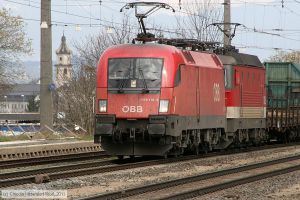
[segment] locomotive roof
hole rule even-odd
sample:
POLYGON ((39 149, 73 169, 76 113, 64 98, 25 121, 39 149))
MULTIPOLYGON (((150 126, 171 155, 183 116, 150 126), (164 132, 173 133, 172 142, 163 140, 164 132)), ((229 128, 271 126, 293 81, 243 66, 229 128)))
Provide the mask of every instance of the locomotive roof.
POLYGON ((219 68, 222 64, 219 59, 215 59, 217 55, 212 52, 206 51, 193 51, 181 49, 171 45, 152 43, 147 43, 145 44, 126 44, 116 45, 109 48, 104 54, 110 57, 132 57, 133 55, 137 55, 151 57, 169 57, 177 62, 195 65, 212 68, 219 68))
POLYGON ((233 65, 242 65, 258 67, 263 67, 263 65, 260 61, 258 57, 254 55, 240 53, 232 52, 226 52, 226 54, 224 55, 218 55, 220 59, 224 65, 228 64, 233 65))
POLYGON ((177 48, 173 46, 163 44, 151 43, 147 43, 145 44, 121 44, 115 45, 110 47, 109 49, 116 49, 133 48, 139 48, 143 47, 148 48, 155 48, 164 49, 173 50, 171 51, 177 50, 177 48))
MULTIPOLYGON (((220 55, 219 53, 218 56, 219 58, 223 64, 224 65, 240 65, 247 66, 260 67, 264 67, 257 56, 248 54, 233 52, 234 51, 229 51, 224 54, 220 55)), ((160 49, 167 52, 173 53, 177 52, 181 54, 182 50, 175 47, 171 45, 160 44, 152 43, 148 43, 146 44, 126 44, 116 45, 109 48, 111 50, 113 50, 113 52, 117 52, 124 55, 124 49, 127 49, 126 53, 127 52, 134 50, 134 51, 139 49, 142 47, 153 49, 160 49)), ((202 51, 202 53, 211 53, 213 52, 202 51)), ((150 53, 149 51, 146 53, 150 53)), ((194 51, 189 51, 192 52, 194 51)))

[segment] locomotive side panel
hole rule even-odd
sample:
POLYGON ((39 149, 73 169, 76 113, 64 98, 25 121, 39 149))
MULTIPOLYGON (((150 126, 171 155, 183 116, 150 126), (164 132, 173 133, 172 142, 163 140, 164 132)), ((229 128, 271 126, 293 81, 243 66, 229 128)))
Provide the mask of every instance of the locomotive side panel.
POLYGON ((180 137, 183 131, 191 129, 199 129, 200 125, 197 121, 197 91, 197 84, 196 86, 197 78, 198 68, 193 66, 189 66, 181 65, 178 73, 180 73, 180 83, 174 87, 172 95, 172 99, 170 107, 170 114, 168 117, 168 122, 166 128, 166 134, 175 137, 180 137))
POLYGON ((196 99, 197 101, 196 92, 196 86, 197 78, 198 68, 197 68, 193 66, 187 66, 183 65, 180 67, 181 75, 181 79, 180 84, 176 87, 174 87, 173 100, 173 104, 172 108, 173 114, 183 116, 195 116, 197 115, 196 106, 196 99))
POLYGON ((224 65, 225 73, 226 102, 227 114, 227 127, 226 131, 233 133, 237 131, 250 132, 255 129, 265 129, 266 121, 266 92, 264 83, 265 77, 265 70, 263 65, 260 61, 257 56, 232 52, 228 53, 229 54, 219 56, 224 65))
POLYGON ((225 92, 224 87, 224 81, 223 70, 221 69, 213 69, 199 68, 199 87, 200 96, 199 100, 200 108, 200 115, 215 116, 220 116, 224 117, 225 115, 225 100, 224 96, 225 92))
POLYGON ((266 99, 266 95, 264 83, 265 77, 264 79, 265 73, 264 68, 241 66, 234 66, 233 68, 235 76, 234 85, 232 89, 227 91, 227 125, 228 123, 227 132, 235 132, 238 130, 260 128, 265 128, 266 124, 266 99))
POLYGON ((190 131, 198 131, 202 130, 224 128, 226 124, 225 116, 224 83, 223 70, 221 65, 213 58, 213 54, 191 52, 195 62, 193 65, 189 64, 180 66, 180 83, 174 87, 174 92, 171 107, 172 114, 178 123, 174 123, 175 125, 173 132, 175 131, 177 136, 183 131, 187 132, 190 131))

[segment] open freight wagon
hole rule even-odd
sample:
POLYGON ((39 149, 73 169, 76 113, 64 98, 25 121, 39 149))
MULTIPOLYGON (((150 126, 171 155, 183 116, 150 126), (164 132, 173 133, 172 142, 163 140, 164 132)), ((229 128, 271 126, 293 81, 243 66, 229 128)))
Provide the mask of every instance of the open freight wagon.
POLYGON ((291 138, 297 137, 298 132, 299 132, 298 128, 300 123, 300 65, 290 62, 265 62, 266 72, 266 86, 268 95, 267 102, 267 125, 270 131, 283 132, 288 132, 288 138, 293 139, 291 138))

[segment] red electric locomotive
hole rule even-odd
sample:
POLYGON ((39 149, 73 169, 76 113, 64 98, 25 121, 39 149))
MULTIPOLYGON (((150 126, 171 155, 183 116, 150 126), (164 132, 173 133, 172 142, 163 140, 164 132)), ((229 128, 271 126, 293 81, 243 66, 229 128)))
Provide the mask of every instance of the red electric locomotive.
POLYGON ((172 9, 172 7, 164 3, 150 2, 127 3, 121 10, 135 8, 136 16, 140 24, 142 31, 136 40, 142 41, 142 44, 130 44, 113 46, 105 51, 101 57, 97 71, 96 112, 95 133, 94 138, 96 143, 101 143, 102 148, 110 154, 122 157, 126 155, 132 156, 139 155, 160 155, 164 156, 181 154, 185 151, 194 151, 197 155, 200 150, 205 151, 227 148, 231 146, 262 142, 268 139, 265 131, 266 127, 266 112, 265 69, 257 57, 238 53, 234 49, 214 48, 215 43, 206 43, 196 40, 174 39, 155 39, 153 34, 147 33, 143 20, 151 13, 161 8, 172 9), (138 6, 151 6, 153 7, 144 13, 138 13, 138 6), (146 43, 149 41, 158 41, 158 44, 146 43))
POLYGON ((201 141, 205 141, 208 136, 201 135, 201 130, 213 130, 220 133, 225 128, 226 122, 225 118, 224 79, 222 65, 216 54, 185 51, 172 46, 157 44, 131 44, 114 46, 105 51, 99 62, 97 76, 97 108, 95 140, 99 142, 101 137, 101 145, 107 151, 116 155, 165 155, 169 153, 180 153, 184 147, 191 146, 197 150, 201 141))
POLYGON ((264 135, 265 117, 264 69, 256 56, 235 53, 231 55, 219 56, 213 53, 183 50, 170 45, 158 44, 128 44, 114 46, 106 50, 101 57, 98 67, 97 76, 97 97, 95 142, 101 142, 101 147, 111 154, 120 156, 181 154, 184 150, 190 150, 195 152, 226 148, 231 144, 239 144, 247 142, 259 141, 258 135, 264 135))
POLYGON ((232 143, 238 145, 251 143, 252 144, 258 144, 267 141, 269 138, 266 132, 266 100, 265 77, 265 68, 256 56, 229 51, 224 54, 226 55, 219 55, 220 60, 221 59, 224 66, 225 86, 226 112, 227 123, 226 130, 228 140, 228 145, 232 143))

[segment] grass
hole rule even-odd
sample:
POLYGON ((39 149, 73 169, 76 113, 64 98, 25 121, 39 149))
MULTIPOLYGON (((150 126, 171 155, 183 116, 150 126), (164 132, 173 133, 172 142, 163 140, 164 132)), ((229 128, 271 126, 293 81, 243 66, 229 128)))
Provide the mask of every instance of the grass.
POLYGON ((23 135, 13 136, 0 136, 0 142, 4 142, 15 141, 25 140, 29 140, 29 139, 24 133, 23 135))
MULTIPOLYGON (((1 136, 0 134, 0 142, 19 141, 26 140, 30 140, 30 138, 29 138, 24 134, 21 135, 15 136, 1 136)), ((93 135, 84 134, 80 134, 79 136, 78 134, 78 138, 79 140, 88 141, 93 140, 93 135)), ((51 135, 46 138, 50 140, 53 139, 58 139, 58 137, 51 137, 51 135)), ((33 137, 33 139, 38 139, 34 137, 33 137)))
POLYGON ((85 135, 79 135, 79 139, 81 140, 85 140, 85 141, 89 140, 93 140, 93 135, 83 134, 85 135))
POLYGON ((0 136, 0 142, 5 142, 10 141, 12 140, 8 137, 2 136, 0 136))

